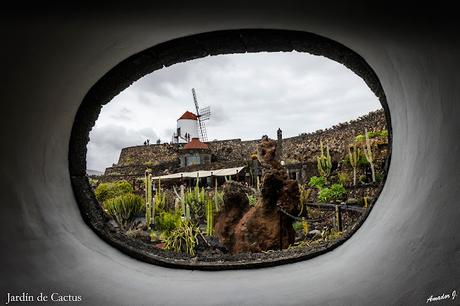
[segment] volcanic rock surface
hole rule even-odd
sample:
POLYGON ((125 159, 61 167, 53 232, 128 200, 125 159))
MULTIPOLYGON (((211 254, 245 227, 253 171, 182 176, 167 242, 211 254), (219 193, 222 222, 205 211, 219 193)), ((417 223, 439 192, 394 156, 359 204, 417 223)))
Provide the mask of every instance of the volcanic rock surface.
POLYGON ((294 215, 298 214, 299 190, 297 182, 289 179, 286 172, 276 158, 277 143, 264 135, 258 146, 257 156, 264 170, 262 185, 261 196, 256 205, 243 214, 235 209, 242 209, 246 207, 248 202, 245 192, 237 184, 227 185, 225 194, 230 193, 224 200, 226 206, 219 216, 219 220, 216 226, 216 233, 221 241, 232 253, 253 252, 260 252, 275 249, 286 248, 295 241, 295 232, 292 225, 294 220, 288 214, 294 215))

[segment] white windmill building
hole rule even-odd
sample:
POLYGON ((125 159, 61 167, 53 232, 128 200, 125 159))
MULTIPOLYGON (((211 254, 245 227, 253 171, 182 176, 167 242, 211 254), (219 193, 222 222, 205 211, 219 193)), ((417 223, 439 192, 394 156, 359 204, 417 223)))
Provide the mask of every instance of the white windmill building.
POLYGON ((192 87, 192 92, 195 106, 196 110, 196 114, 186 111, 182 116, 177 119, 177 127, 176 131, 173 135, 173 143, 186 143, 190 142, 194 138, 200 138, 202 142, 207 142, 207 135, 204 121, 208 120, 210 117, 210 106, 200 109, 198 106, 195 89, 192 87))

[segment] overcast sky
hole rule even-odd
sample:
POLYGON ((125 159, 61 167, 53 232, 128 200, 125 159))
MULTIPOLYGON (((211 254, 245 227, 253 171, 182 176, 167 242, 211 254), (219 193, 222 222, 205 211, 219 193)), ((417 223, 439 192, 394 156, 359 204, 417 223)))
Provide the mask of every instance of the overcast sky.
POLYGON ((103 108, 94 128, 90 134, 90 141, 88 145, 87 168, 102 171, 118 161, 120 151, 123 147, 141 145, 148 138, 152 144, 159 138, 163 142, 170 142, 172 134, 176 128, 176 120, 187 110, 195 113, 191 89, 195 87, 200 107, 211 106, 211 118, 207 123, 208 140, 236 138, 247 139, 258 139, 265 134, 276 139, 276 130, 281 127, 284 138, 329 127, 335 124, 353 119, 381 107, 378 100, 361 78, 342 65, 323 57, 295 52, 237 54, 212 56, 174 65, 154 72, 142 78, 117 96, 103 108))

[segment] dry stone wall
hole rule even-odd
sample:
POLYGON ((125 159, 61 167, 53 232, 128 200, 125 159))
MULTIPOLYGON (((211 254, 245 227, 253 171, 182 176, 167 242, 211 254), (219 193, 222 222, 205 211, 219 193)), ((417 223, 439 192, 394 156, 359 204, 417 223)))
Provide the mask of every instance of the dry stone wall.
MULTIPOLYGON (((383 110, 377 110, 350 122, 336 125, 330 128, 283 139, 283 152, 281 157, 287 165, 301 163, 313 164, 320 151, 320 140, 329 146, 333 160, 340 161, 347 151, 347 146, 353 141, 353 135, 363 134, 366 127, 369 131, 380 131, 386 129, 386 122, 383 110)), ((179 154, 183 144, 155 144, 122 148, 118 163, 106 169, 105 173, 106 179, 142 176, 146 168, 152 168, 155 174, 172 173, 187 170, 180 167, 179 154)), ((213 169, 218 166, 245 164, 256 150, 259 139, 246 141, 239 139, 224 140, 208 142, 212 155, 212 163, 205 168, 213 169)), ((378 159, 383 164, 386 154, 387 146, 381 146, 376 153, 378 159)))

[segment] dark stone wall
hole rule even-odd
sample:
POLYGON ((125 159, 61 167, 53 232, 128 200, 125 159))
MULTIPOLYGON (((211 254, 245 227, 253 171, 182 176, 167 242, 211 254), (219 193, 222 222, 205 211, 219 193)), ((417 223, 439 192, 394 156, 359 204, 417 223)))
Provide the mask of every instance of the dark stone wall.
MULTIPOLYGON (((347 151, 347 146, 353 141, 353 135, 363 134, 366 127, 370 132, 386 129, 386 122, 383 110, 379 110, 345 123, 341 123, 330 128, 283 139, 282 144, 283 148, 281 159, 288 165, 302 163, 307 164, 308 171, 307 176, 316 175, 316 157, 320 151, 320 139, 324 145, 328 145, 333 160, 337 162, 344 158, 347 151)), ((110 175, 111 179, 136 176, 142 176, 146 168, 152 168, 154 173, 158 175, 187 170, 180 167, 179 154, 184 144, 155 144, 123 148, 120 154, 118 163, 105 170, 105 177, 110 175)), ((230 139, 226 140, 208 142, 209 148, 212 154, 212 163, 205 168, 214 169, 228 165, 236 166, 245 164, 256 151, 256 147, 259 140, 242 141, 241 139, 230 139)), ((387 146, 380 146, 375 153, 377 168, 383 168, 387 154, 387 146)))

